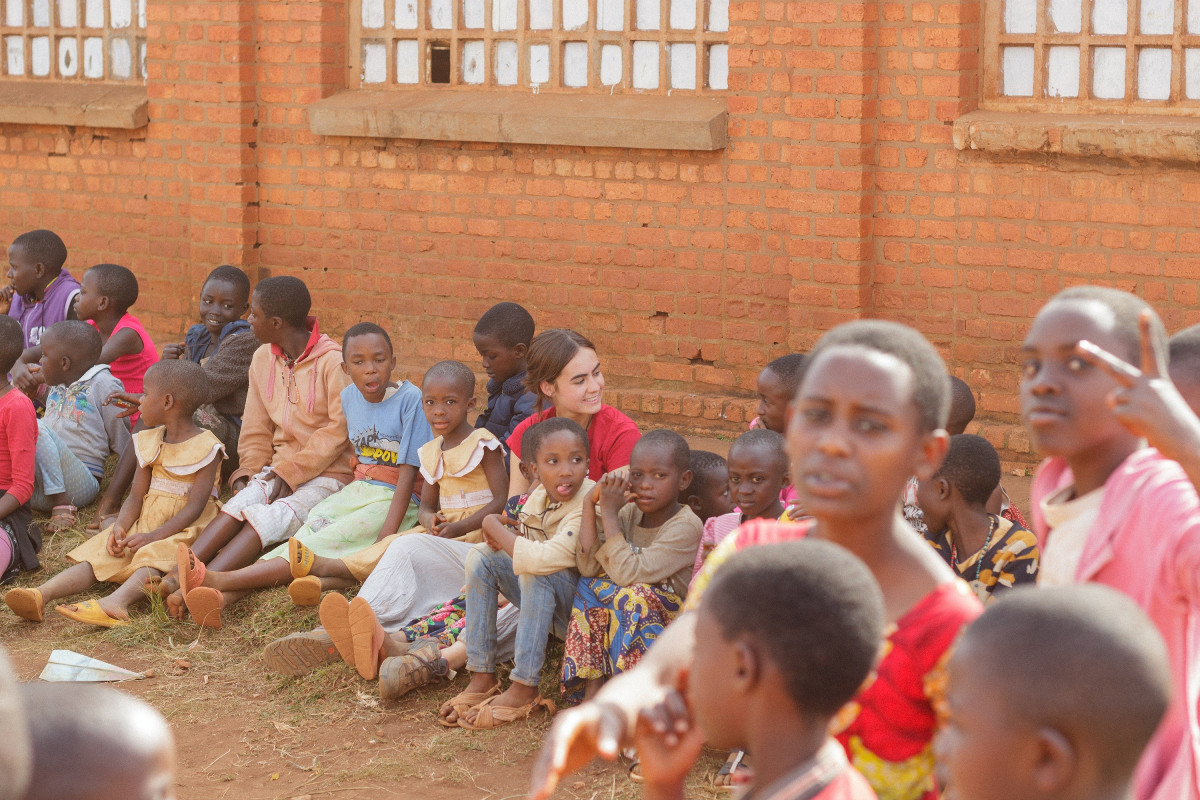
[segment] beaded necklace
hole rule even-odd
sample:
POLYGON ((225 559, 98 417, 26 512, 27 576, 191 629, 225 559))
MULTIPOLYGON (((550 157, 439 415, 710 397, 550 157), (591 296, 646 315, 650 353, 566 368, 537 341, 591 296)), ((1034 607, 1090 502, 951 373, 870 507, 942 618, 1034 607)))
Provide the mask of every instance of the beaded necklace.
MULTIPOLYGON (((989 514, 989 530, 983 546, 978 554, 977 564, 974 577, 972 583, 978 582, 981 572, 983 560, 995 532, 998 526, 998 518, 989 514)), ((952 537, 949 537, 951 546, 951 565, 957 573, 958 558, 956 546, 952 537)))

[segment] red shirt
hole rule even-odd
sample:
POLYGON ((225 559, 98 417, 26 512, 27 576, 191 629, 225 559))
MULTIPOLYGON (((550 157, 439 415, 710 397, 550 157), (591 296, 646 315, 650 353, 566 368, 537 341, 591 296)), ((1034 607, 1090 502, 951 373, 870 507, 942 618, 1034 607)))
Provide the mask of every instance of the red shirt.
POLYGON ((17 498, 22 505, 30 501, 33 491, 36 441, 37 437, 37 417, 32 401, 20 391, 12 389, 0 398, 0 488, 17 498))
MULTIPOLYGON (((633 447, 641 435, 637 425, 627 416, 611 406, 602 405, 600 411, 592 417, 587 427, 589 447, 588 477, 595 481, 610 471, 628 466, 633 447)), ((506 443, 513 455, 519 459, 521 455, 520 444, 525 431, 534 424, 556 416, 556 409, 552 407, 525 419, 515 428, 506 443)))

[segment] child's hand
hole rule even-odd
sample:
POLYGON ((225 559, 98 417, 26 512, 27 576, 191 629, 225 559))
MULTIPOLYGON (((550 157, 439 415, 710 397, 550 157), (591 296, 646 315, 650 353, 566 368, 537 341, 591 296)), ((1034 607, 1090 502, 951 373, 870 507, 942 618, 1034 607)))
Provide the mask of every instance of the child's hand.
POLYGON ((602 511, 616 512, 628 502, 632 493, 630 484, 624 472, 620 471, 614 471, 603 475, 596 488, 599 494, 599 503, 602 511))
POLYGON ((120 558, 124 556, 124 552, 126 536, 126 530, 119 524, 115 524, 106 542, 106 549, 109 554, 116 558, 120 558))
POLYGON ((1193 457, 1200 442, 1200 422, 1167 376, 1166 366, 1161 355, 1155 353, 1150 333, 1151 314, 1144 311, 1139 319, 1141 350, 1138 368, 1086 340, 1077 344, 1076 355, 1112 376, 1120 385, 1107 396, 1107 403, 1119 421, 1134 434, 1143 437, 1167 458, 1182 462, 1193 457))
POLYGON ((272 485, 267 498, 267 504, 273 503, 280 499, 286 498, 292 494, 292 488, 280 477, 273 470, 267 472, 263 479, 272 485))
POLYGON ((10 284, 0 289, 0 314, 7 315, 11 307, 12 299, 15 293, 14 287, 10 284))
POLYGON ((185 352, 185 343, 171 343, 164 346, 161 356, 162 359, 169 359, 173 360, 182 358, 185 352))
POLYGON ((115 405, 121 408, 117 418, 126 418, 136 413, 140 405, 141 395, 138 395, 125 392, 112 392, 102 403, 106 406, 115 405))
POLYGON ((18 389, 27 394, 32 394, 44 381, 40 373, 41 369, 39 364, 28 364, 18 360, 10 371, 12 382, 18 389))
POLYGON ((486 516, 481 527, 484 539, 491 549, 495 551, 504 550, 511 553, 517 534, 513 529, 518 523, 501 514, 494 514, 486 516))
POLYGON ((150 531, 130 536, 125 539, 125 550, 129 553, 136 553, 141 547, 159 540, 163 537, 155 531, 150 531))
POLYGON ((444 530, 448 523, 445 516, 441 512, 436 512, 431 515, 428 529, 435 535, 441 537, 445 536, 444 530))
POLYGON ((236 494, 242 490, 248 485, 249 477, 245 476, 242 476, 232 481, 231 486, 232 491, 236 494))
POLYGON ((692 719, 684 697, 677 691, 671 691, 661 704, 641 711, 637 718, 634 733, 634 744, 639 756, 644 783, 654 796, 682 796, 682 788, 687 775, 702 750, 705 735, 692 719), (685 724, 687 732, 680 732, 685 724))

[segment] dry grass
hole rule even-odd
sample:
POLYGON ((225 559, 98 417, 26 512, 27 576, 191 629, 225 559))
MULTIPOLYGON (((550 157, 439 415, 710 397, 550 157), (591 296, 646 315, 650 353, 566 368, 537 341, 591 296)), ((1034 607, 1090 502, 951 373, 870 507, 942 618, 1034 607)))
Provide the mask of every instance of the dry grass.
MULTIPOLYGON (((524 796, 530 767, 549 722, 545 717, 494 731, 468 732, 439 727, 432 717, 438 705, 462 689, 467 677, 417 690, 397 704, 382 704, 374 688, 343 663, 335 663, 296 679, 263 671, 260 652, 269 641, 318 624, 315 609, 294 608, 283 588, 254 593, 225 614, 226 628, 211 630, 172 621, 157 597, 134 611, 130 626, 107 631, 71 623, 48 610, 46 623, 35 627, 0 608, 0 641, 10 650, 26 678, 34 677, 52 648, 71 649, 139 671, 154 668, 157 678, 125 685, 161 709, 178 732, 180 747, 188 750, 180 765, 180 797, 407 797, 416 781, 426 797, 478 796, 494 800, 524 796), (462 787, 443 795, 432 786, 462 787)), ((567 780, 556 796, 581 800, 631 800, 640 796, 639 788, 627 779, 622 765, 596 764, 567 780)), ((42 570, 22 575, 15 585, 35 586, 70 564, 65 554, 86 539, 84 528, 93 514, 87 508, 74 528, 46 538, 41 555, 42 570)), ((693 772, 689 784, 690 797, 725 798, 728 793, 713 789, 708 781, 724 758, 709 752, 693 772)), ((548 658, 541 689, 547 697, 559 697, 557 673, 563 646, 555 642, 548 658)), ((81 597, 92 597, 111 589, 101 585, 81 597)))

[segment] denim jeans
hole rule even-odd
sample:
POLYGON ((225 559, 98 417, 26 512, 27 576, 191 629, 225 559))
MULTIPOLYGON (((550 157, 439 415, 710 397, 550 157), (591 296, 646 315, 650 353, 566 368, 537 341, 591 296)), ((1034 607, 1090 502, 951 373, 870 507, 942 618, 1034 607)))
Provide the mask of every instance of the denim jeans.
POLYGON ((493 551, 484 543, 473 548, 467 559, 466 629, 467 669, 473 672, 494 673, 496 668, 498 594, 502 594, 519 609, 512 680, 528 686, 538 687, 549 633, 565 638, 578 577, 577 570, 567 569, 547 575, 515 575, 511 556, 503 551, 493 551))

